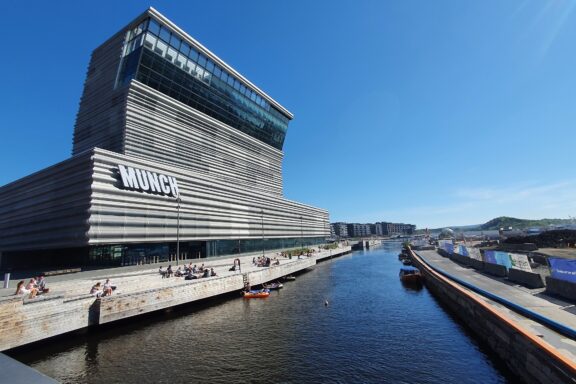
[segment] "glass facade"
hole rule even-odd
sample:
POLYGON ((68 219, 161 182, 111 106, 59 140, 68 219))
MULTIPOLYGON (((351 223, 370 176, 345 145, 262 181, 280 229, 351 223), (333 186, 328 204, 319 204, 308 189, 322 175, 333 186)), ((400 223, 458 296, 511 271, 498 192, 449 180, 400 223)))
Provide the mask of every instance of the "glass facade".
MULTIPOLYGON (((180 241, 180 252, 183 258, 190 259, 213 257, 226 257, 242 254, 266 251, 283 250, 316 245, 326 243, 326 239, 322 237, 310 238, 303 238, 247 239, 202 241, 180 241)), ((176 255, 176 243, 152 243, 147 244, 103 245, 90 247, 88 264, 93 265, 121 266, 143 264, 159 262, 169 262, 176 255)))
POLYGON ((285 115, 256 92, 228 71, 182 39, 165 26, 152 18, 148 18, 127 33, 118 83, 120 87, 135 79, 218 120, 278 149, 282 148, 290 118, 285 115))

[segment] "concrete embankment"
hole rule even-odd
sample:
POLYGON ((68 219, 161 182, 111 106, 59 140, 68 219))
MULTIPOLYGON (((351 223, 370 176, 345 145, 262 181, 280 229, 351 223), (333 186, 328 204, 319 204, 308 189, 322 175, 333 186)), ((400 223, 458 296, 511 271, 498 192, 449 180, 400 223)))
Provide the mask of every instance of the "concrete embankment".
POLYGON ((57 381, 5 355, 0 353, 0 383, 21 384, 57 384, 57 381))
POLYGON ((216 277, 188 280, 173 277, 162 279, 156 269, 114 273, 114 270, 105 270, 99 277, 90 272, 90 277, 83 277, 80 273, 77 278, 50 284, 50 293, 31 299, 15 296, 0 297, 0 351, 6 350, 80 329, 131 317, 241 290, 247 280, 253 286, 281 278, 313 266, 319 261, 349 253, 352 249, 348 246, 316 253, 309 257, 280 258, 280 264, 267 267, 257 267, 252 264, 252 255, 241 258, 241 271, 229 271, 234 259, 196 260, 205 263, 208 268, 213 267, 217 273, 216 277), (113 295, 96 299, 91 295, 78 293, 87 292, 94 283, 102 280, 108 276, 119 287, 113 295))
POLYGON ((361 239, 363 240, 359 240, 351 245, 352 249, 355 250, 361 250, 372 249, 382 245, 383 243, 381 239, 371 239, 367 240, 361 239))
POLYGON ((552 331, 542 332, 534 332, 541 325, 533 326, 526 325, 531 321, 516 314, 512 316, 510 311, 449 278, 445 272, 435 268, 414 252, 410 251, 414 264, 423 272, 428 289, 483 340, 487 343, 496 354, 507 364, 510 369, 526 383, 576 383, 576 363, 573 358, 573 354, 566 351, 557 345, 570 345, 562 335, 555 335, 552 331))

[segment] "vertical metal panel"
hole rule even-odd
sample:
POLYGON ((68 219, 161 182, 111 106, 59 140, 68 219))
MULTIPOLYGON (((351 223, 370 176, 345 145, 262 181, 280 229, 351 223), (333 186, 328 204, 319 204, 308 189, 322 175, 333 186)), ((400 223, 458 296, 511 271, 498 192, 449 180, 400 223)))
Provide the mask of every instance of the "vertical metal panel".
POLYGON ((88 221, 91 190, 91 152, 80 155, 16 181, 0 188, 0 250, 41 249, 82 246, 87 244, 88 221))
POLYGON ((90 244, 157 242, 174 242, 176 238, 177 203, 175 198, 121 189, 117 172, 117 163, 177 177, 181 198, 180 219, 181 225, 180 240, 257 239, 262 237, 261 223, 264 219, 264 234, 266 238, 287 238, 328 236, 328 213, 324 210, 288 200, 273 194, 268 195, 203 174, 165 164, 97 149, 94 159, 94 181, 90 222, 90 244))

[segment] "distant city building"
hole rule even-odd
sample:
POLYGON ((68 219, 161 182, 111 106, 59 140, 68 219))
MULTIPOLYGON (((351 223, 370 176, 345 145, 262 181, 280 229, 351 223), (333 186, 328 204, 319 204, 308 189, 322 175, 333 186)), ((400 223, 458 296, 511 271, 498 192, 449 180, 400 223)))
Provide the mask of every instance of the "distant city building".
POLYGON ((384 236, 384 231, 382 223, 377 223, 373 226, 375 226, 375 235, 378 236, 384 236))
POLYGON ((406 235, 412 235, 417 227, 411 224, 385 222, 381 222, 383 234, 383 236, 406 235))
POLYGON ((367 237, 371 236, 370 224, 351 223, 347 225, 349 237, 367 237))
POLYGON ((349 237, 348 233, 347 224, 342 222, 331 223, 331 231, 335 237, 345 238, 349 237))
POLYGON ((411 235, 415 233, 416 225, 410 224, 384 222, 368 223, 364 224, 360 223, 352 223, 338 222, 331 224, 331 229, 337 237, 343 238, 350 237, 354 238, 357 237, 368 237, 375 236, 379 237, 384 236, 411 235))

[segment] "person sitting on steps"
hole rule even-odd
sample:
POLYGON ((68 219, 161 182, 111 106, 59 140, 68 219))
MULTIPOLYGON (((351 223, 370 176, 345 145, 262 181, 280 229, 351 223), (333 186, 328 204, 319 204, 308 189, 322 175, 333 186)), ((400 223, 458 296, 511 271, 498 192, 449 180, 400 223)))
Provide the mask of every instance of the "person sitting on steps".
POLYGON ((37 291, 37 289, 33 287, 32 289, 28 289, 25 285, 25 283, 22 279, 17 285, 17 288, 15 294, 16 295, 28 295, 28 298, 32 299, 36 297, 37 291))
POLYGON ((98 282, 94 285, 93 285, 90 291, 90 294, 98 298, 100 298, 101 297, 103 293, 101 289, 101 284, 102 283, 98 282))

